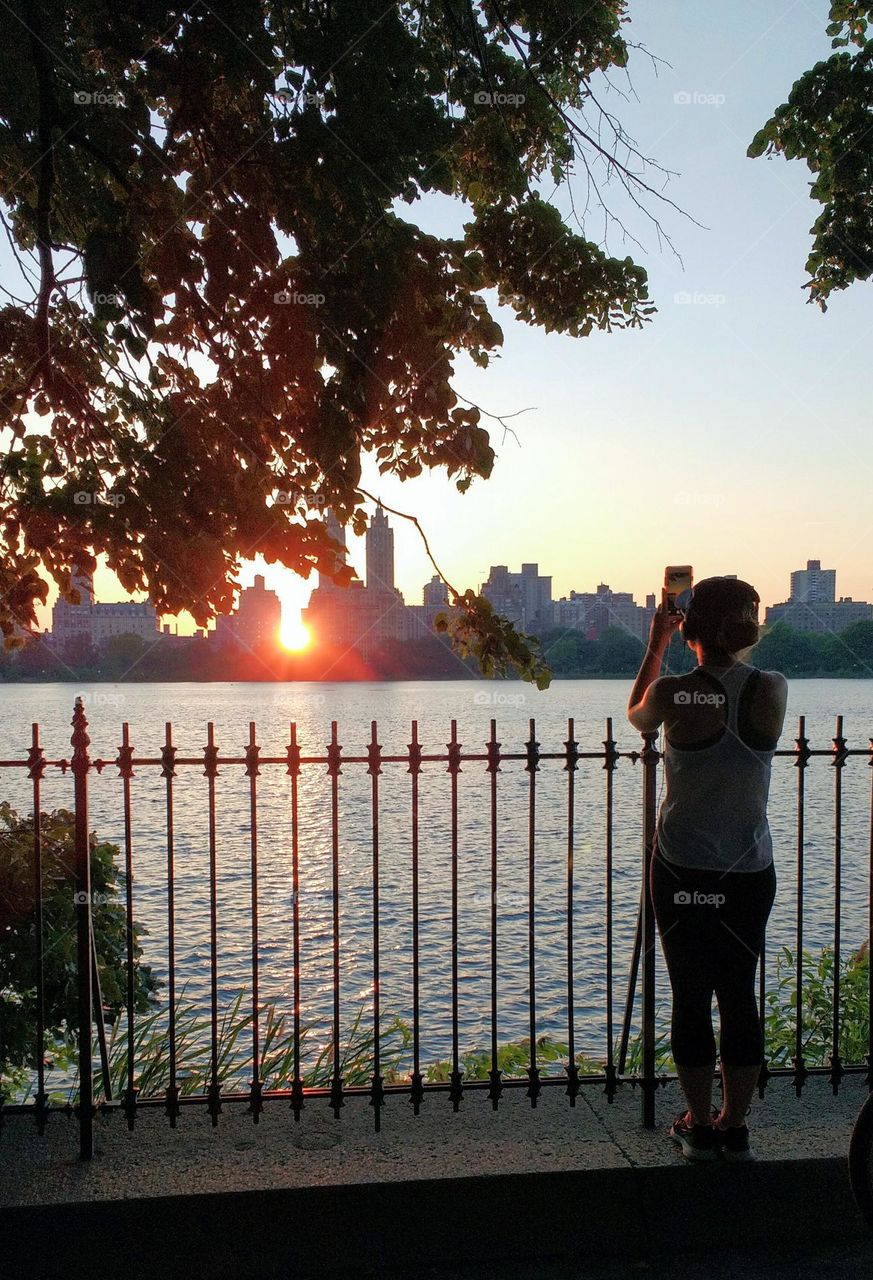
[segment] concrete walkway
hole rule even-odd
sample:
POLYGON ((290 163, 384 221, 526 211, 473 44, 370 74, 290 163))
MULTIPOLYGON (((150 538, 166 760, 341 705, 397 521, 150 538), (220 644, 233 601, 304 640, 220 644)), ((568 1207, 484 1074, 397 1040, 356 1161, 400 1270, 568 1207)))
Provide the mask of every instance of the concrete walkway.
MULTIPOLYGON (((682 1103, 676 1083, 658 1089, 656 1130, 641 1128, 639 1092, 626 1086, 609 1105, 600 1086, 583 1086, 575 1107, 570 1107, 561 1087, 546 1088, 533 1109, 520 1088, 506 1091, 495 1113, 483 1092, 468 1092, 455 1115, 445 1094, 428 1095, 417 1118, 405 1098, 390 1097, 382 1111, 382 1132, 374 1133, 372 1109, 363 1098, 348 1099, 338 1121, 323 1099, 307 1102, 298 1125, 285 1103, 268 1102, 256 1126, 242 1104, 227 1104, 214 1130, 204 1109, 186 1107, 174 1131, 159 1107, 140 1111, 132 1134, 121 1114, 96 1118, 96 1155, 92 1163, 79 1162, 76 1122, 64 1116, 53 1116, 42 1138, 28 1117, 6 1116, 0 1136, 0 1205, 17 1205, 218 1192, 523 1173, 681 1166, 686 1163, 664 1133, 682 1103)), ((823 1078, 811 1079, 799 1100, 785 1080, 770 1081, 763 1100, 755 1099, 749 1121, 758 1160, 791 1160, 816 1157, 845 1158, 851 1127, 868 1091, 861 1075, 846 1077, 836 1098, 823 1078)))
MULTIPOLYGON (((564 1258, 604 1254, 642 1257, 674 1248, 678 1232, 685 1248, 767 1244, 863 1240, 866 1231, 851 1201, 845 1163, 851 1126, 867 1092, 862 1076, 848 1077, 836 1098, 824 1080, 811 1080, 798 1100, 787 1082, 772 1081, 750 1117, 757 1164, 688 1166, 664 1134, 681 1102, 675 1083, 658 1090, 656 1131, 639 1126, 639 1094, 627 1087, 608 1105, 600 1086, 584 1087, 573 1109, 560 1088, 546 1088, 534 1110, 521 1090, 508 1090, 495 1114, 483 1092, 467 1093, 456 1116, 444 1094, 429 1096, 416 1119, 406 1099, 388 1098, 378 1135, 366 1100, 351 1099, 337 1121, 323 1099, 308 1103, 299 1124, 283 1103, 269 1103, 256 1127, 242 1104, 228 1104, 216 1130, 201 1109, 185 1109, 175 1132, 159 1110, 142 1112, 131 1135, 122 1116, 98 1117, 96 1159, 79 1163, 75 1123, 54 1116, 42 1138, 27 1117, 6 1117, 0 1144, 0 1227, 13 1252, 50 1230, 99 1241, 102 1272, 114 1276, 109 1259, 117 1248, 126 1275, 251 1276, 302 1274, 353 1267, 360 1273, 536 1257, 564 1258)), ((63 1268, 35 1271, 30 1253, 29 1275, 71 1275, 76 1255, 65 1248, 63 1268)))

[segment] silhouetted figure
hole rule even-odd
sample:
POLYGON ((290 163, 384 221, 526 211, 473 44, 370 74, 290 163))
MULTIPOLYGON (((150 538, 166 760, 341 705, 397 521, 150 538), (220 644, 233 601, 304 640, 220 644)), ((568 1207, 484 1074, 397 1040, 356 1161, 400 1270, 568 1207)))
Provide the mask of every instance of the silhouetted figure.
POLYGON ((750 584, 733 578, 708 578, 694 586, 685 615, 658 610, 653 619, 648 646, 628 703, 629 722, 644 733, 665 725, 665 796, 660 809, 650 883, 654 912, 673 991, 671 1050, 689 1109, 675 1119, 669 1133, 690 1160, 751 1159, 746 1120, 763 1059, 763 1039, 756 1000, 755 977, 776 885, 767 810, 772 758, 783 727, 788 685, 781 673, 758 670, 743 661, 758 639, 758 594, 750 584), (697 657, 697 669, 682 676, 659 676, 664 653, 676 628, 697 657), (711 1014, 713 992, 719 1005, 723 1105, 719 1112, 710 1104, 716 1053, 711 1014))

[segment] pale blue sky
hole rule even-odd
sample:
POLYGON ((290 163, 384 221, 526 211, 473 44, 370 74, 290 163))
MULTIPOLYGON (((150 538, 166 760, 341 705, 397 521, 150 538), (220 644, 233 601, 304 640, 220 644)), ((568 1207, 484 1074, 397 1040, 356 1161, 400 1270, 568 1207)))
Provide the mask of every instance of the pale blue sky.
MULTIPOLYGON (((824 32, 828 3, 632 4, 631 37, 673 65, 654 70, 644 54, 633 55, 629 70, 638 101, 612 103, 643 152, 679 173, 666 190, 702 227, 651 200, 682 259, 681 264, 639 217, 626 219, 646 251, 624 245, 614 226, 608 243, 612 253, 632 252, 649 270, 651 293, 660 310, 645 330, 572 340, 527 329, 506 311, 504 356, 486 373, 474 372, 458 382, 479 402, 500 412, 535 405, 538 410, 516 421, 520 445, 507 439, 491 480, 456 498, 436 476, 410 486, 381 485, 386 498, 427 518, 448 577, 467 586, 490 563, 536 560, 554 576, 556 593, 591 588, 600 578, 641 595, 659 585, 664 562, 694 563, 698 576, 733 571, 757 583, 765 601, 785 598, 789 570, 815 557, 839 569, 838 592, 873 599, 869 468, 871 460, 869 355, 873 324, 873 290, 866 284, 834 297, 826 315, 806 304, 802 285, 811 225, 819 207, 808 199, 809 172, 801 162, 745 158, 747 145, 802 71, 832 51, 824 32)), ((403 533, 401 585, 414 590, 427 570, 410 533, 403 533)), ((615 183, 615 212, 629 214, 615 183)))

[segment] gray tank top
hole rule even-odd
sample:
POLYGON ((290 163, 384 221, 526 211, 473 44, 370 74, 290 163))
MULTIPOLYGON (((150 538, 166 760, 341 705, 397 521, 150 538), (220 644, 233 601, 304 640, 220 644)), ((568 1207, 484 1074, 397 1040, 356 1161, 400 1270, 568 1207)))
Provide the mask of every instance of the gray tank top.
POLYGON ((715 695, 724 696, 727 706, 725 728, 699 745, 673 746, 667 738, 664 755, 666 792, 658 817, 657 843, 660 854, 671 862, 691 868, 746 872, 762 871, 772 863, 772 840, 766 813, 774 749, 761 750, 740 738, 737 716, 740 692, 756 669, 739 662, 716 677, 704 668, 697 669, 715 695))

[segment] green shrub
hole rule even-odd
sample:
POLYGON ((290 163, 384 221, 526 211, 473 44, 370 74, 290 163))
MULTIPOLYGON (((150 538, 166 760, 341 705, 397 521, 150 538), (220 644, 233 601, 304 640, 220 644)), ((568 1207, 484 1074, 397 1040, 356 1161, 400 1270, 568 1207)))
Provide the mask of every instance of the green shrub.
MULTIPOLYGON (((35 1069, 37 1005, 36 970, 36 899, 34 879, 33 816, 20 816, 7 802, 0 803, 0 1098, 12 1096, 35 1069)), ((49 1064, 63 1065, 74 1049, 77 1005, 74 814, 61 809, 41 814, 44 994, 46 1058, 49 1064)), ((110 843, 98 841, 92 832, 90 839, 93 924, 105 1018, 112 1019, 124 1007, 126 995, 126 922, 124 904, 118 895, 125 879, 118 865, 119 849, 110 843)), ((141 928, 135 927, 134 972, 136 1010, 146 1013, 156 1002, 157 981, 150 967, 141 962, 141 928)))
MULTIPOLYGON (((832 1047, 835 956, 833 946, 825 946, 818 954, 804 950, 801 965, 801 1023, 804 1064, 808 1067, 829 1065, 832 1047)), ((870 1015, 869 990, 869 946, 866 942, 855 951, 842 954, 840 962, 840 1020, 839 1039, 840 1057, 844 1064, 866 1063, 869 1041, 870 1015)), ((785 946, 776 954, 774 978, 765 994, 764 1031, 766 1060, 770 1068, 790 1067, 794 1065, 796 1028, 796 952, 785 946)), ((665 1003, 657 1007, 655 1058, 657 1072, 676 1073, 670 1049, 669 1005, 665 1003)), ((629 1042, 626 1070, 631 1073, 642 1072, 642 1034, 637 1032, 629 1042)))
MULTIPOLYGON (((816 956, 804 950, 802 958, 801 1007, 802 1049, 805 1066, 827 1066, 831 1055, 833 1031, 833 996, 835 961, 833 946, 826 946, 816 956)), ((840 965, 840 1007, 839 1052, 843 1063, 861 1063, 866 1061, 870 1022, 869 989, 869 945, 865 942, 857 951, 842 955, 840 965)), ((795 1055, 796 996, 795 952, 784 946, 776 956, 776 982, 765 995, 765 1039, 769 1066, 792 1066, 795 1055)))

